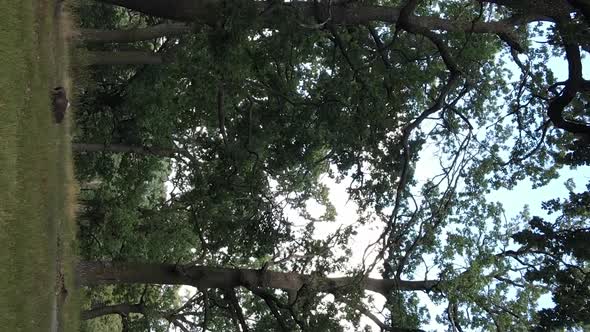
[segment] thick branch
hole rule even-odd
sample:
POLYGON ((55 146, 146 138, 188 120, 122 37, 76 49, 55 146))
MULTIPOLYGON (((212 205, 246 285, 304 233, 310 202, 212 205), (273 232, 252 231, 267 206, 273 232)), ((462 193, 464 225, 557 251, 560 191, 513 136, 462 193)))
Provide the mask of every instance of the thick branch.
MULTIPOLYGON (((123 320, 126 320, 130 313, 135 313, 145 315, 149 315, 153 318, 164 319, 171 323, 183 331, 189 331, 183 324, 193 325, 193 323, 187 320, 184 313, 170 313, 155 311, 148 311, 142 303, 134 304, 123 303, 121 304, 98 307, 88 310, 82 312, 81 317, 83 320, 87 320, 111 314, 117 314, 121 316, 123 320)), ((193 303, 189 301, 182 307, 174 311, 175 312, 185 310, 187 305, 193 303)), ((187 313, 193 315, 196 313, 187 313)))
POLYGON ((520 0, 478 0, 481 2, 493 3, 497 5, 506 7, 520 13, 533 13, 547 17, 554 17, 559 16, 561 17, 568 16, 574 9, 567 0, 536 0, 532 1, 520 0))
POLYGON ((311 285, 313 289, 319 292, 332 293, 346 287, 359 287, 365 290, 373 291, 387 296, 391 290, 411 291, 430 290, 436 287, 439 282, 435 280, 413 281, 366 278, 362 279, 353 277, 325 278, 291 272, 277 272, 265 270, 223 268, 203 266, 182 266, 171 264, 137 263, 103 262, 93 262, 85 261, 78 265, 79 282, 84 285, 138 283, 188 285, 194 286, 200 289, 214 288, 225 289, 243 286, 248 288, 259 287, 297 291, 305 284, 311 285))
MULTIPOLYGON (((223 17, 223 0, 177 0, 172 3, 166 0, 97 0, 102 2, 121 6, 147 14, 159 17, 188 22, 197 22, 213 25, 223 17)), ((395 7, 368 5, 342 6, 334 6, 329 10, 318 10, 315 2, 307 1, 299 2, 282 3, 286 7, 299 13, 298 17, 302 17, 307 21, 325 21, 330 18, 330 24, 345 25, 367 24, 371 22, 380 22, 396 24, 400 13, 400 8, 395 7)), ((409 23, 431 30, 456 31, 479 33, 505 33, 512 34, 516 25, 525 25, 533 21, 548 20, 546 16, 536 15, 521 15, 517 18, 504 21, 490 22, 457 21, 428 16, 412 16, 408 18, 409 23)), ((268 3, 261 1, 251 1, 251 5, 260 13, 259 18, 271 25, 271 17, 276 14, 274 10, 268 8, 268 3)), ((273 8, 282 7, 278 5, 273 8)))
POLYGON ((586 124, 567 120, 563 116, 564 109, 576 96, 578 92, 582 91, 583 89, 584 82, 582 78, 582 68, 581 57, 578 45, 567 44, 569 45, 565 45, 566 56, 568 63, 569 76, 563 89, 560 94, 549 103, 548 115, 553 124, 558 128, 560 128, 572 133, 582 134, 590 136, 590 126, 586 124))

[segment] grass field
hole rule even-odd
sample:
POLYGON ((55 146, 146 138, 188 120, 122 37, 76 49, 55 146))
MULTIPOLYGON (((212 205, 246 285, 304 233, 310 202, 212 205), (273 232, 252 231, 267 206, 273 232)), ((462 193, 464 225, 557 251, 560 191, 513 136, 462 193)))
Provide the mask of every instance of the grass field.
POLYGON ((70 86, 67 77, 68 60, 63 27, 63 17, 55 0, 14 0, 5 2, 0 13, 0 271, 0 329, 4 331, 78 331, 76 297, 73 282, 75 227, 73 210, 75 195, 71 157, 68 118, 61 125, 54 124, 50 110, 49 90, 58 85, 70 86))

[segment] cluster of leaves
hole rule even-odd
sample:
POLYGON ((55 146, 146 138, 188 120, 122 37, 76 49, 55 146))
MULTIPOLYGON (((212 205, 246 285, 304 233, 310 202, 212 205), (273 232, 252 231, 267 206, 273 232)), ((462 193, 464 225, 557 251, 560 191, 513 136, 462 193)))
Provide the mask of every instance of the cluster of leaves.
MULTIPOLYGON (((522 245, 520 252, 529 253, 536 258, 528 265, 528 270, 524 278, 531 282, 540 282, 547 286, 552 295, 555 306, 547 309, 542 309, 539 313, 539 322, 536 330, 550 330, 576 327, 579 323, 590 323, 590 313, 589 308, 590 302, 590 268, 587 264, 590 260, 590 251, 587 244, 590 239, 590 229, 587 227, 572 225, 564 227, 558 223, 552 224, 538 217, 533 217, 529 222, 530 228, 514 235, 515 241, 522 245)), ((568 201, 567 205, 576 205, 582 214, 587 214, 587 204, 577 205, 581 201, 568 201)), ((564 216, 571 216, 571 212, 564 212, 564 216)), ((582 196, 588 196, 589 192, 584 192, 582 196)))

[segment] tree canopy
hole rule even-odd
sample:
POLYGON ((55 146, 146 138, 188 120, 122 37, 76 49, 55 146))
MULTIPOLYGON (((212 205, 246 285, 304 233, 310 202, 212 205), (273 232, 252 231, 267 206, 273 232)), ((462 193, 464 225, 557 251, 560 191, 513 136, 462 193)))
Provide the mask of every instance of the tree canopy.
POLYGON ((558 177, 561 167, 588 167, 590 146, 589 81, 584 79, 582 54, 589 51, 590 7, 583 1, 550 0, 522 1, 305 1, 295 2, 236 0, 103 0, 81 2, 77 10, 81 25, 76 41, 82 83, 77 90, 75 149, 82 204, 80 220, 81 281, 90 287, 87 319, 118 313, 123 331, 165 330, 171 325, 183 331, 318 331, 371 330, 359 321, 363 316, 383 331, 419 331, 430 321, 430 312, 417 294, 421 292, 447 311, 436 319, 451 331, 577 328, 590 323, 588 247, 590 188, 545 203, 543 209, 560 215, 553 219, 518 211, 506 211, 488 195, 499 188, 511 189, 527 178, 537 190, 558 177), (346 195, 358 207, 356 223, 344 224, 330 199, 326 178, 347 185, 346 195), (366 249, 354 245, 360 228, 372 224, 380 233, 366 249), (566 59, 567 78, 560 82, 547 63, 554 58, 566 59), (181 300, 174 285, 197 286, 195 295, 181 300), (545 292, 553 296, 554 308, 540 308, 537 300, 545 292), (432 171, 426 179, 417 176, 417 168, 426 164, 432 171), (364 252, 362 261, 352 260, 353 252, 364 252), (318 230, 326 222, 334 225, 329 232, 318 230))

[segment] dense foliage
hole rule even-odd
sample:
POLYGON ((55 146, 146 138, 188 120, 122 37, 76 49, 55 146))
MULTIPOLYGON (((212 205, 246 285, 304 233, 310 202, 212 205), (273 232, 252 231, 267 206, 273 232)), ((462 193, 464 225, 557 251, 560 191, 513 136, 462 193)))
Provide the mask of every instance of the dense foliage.
MULTIPOLYGON (((416 293, 423 290, 435 303, 448 309, 437 320, 454 332, 466 329, 513 330, 576 327, 589 323, 588 227, 589 190, 545 203, 546 210, 562 214, 553 221, 523 214, 507 221, 501 204, 487 200, 488 194, 501 187, 510 189, 526 178, 539 188, 558 177, 561 166, 588 166, 590 127, 586 124, 589 83, 581 77, 580 49, 588 50, 586 7, 576 1, 541 1, 536 11, 513 1, 430 1, 261 3, 244 0, 214 2, 190 19, 164 7, 200 5, 198 0, 144 8, 130 0, 82 1, 77 11, 82 25, 78 43, 80 59, 101 56, 115 58, 131 51, 157 57, 163 63, 84 66, 85 83, 78 87, 75 143, 83 209, 79 220, 82 260, 161 263, 255 269, 309 275, 308 281, 295 293, 242 282, 240 288, 202 288, 187 299, 180 298, 175 287, 154 285, 116 285, 89 289, 90 306, 86 318, 115 313, 122 317, 121 326, 125 331, 166 330, 169 324, 184 330, 321 331, 362 330, 362 315, 384 331, 415 331, 429 321, 429 312, 416 293), (120 43, 91 40, 90 35, 115 30, 145 31, 178 23, 168 19, 188 21, 185 33, 120 43), (348 185, 347 193, 358 208, 357 223, 342 225, 330 200, 326 177, 348 185), (352 261, 353 241, 359 228, 371 224, 381 231, 362 262, 352 261), (368 276, 397 281, 424 281, 424 287, 391 287, 377 300, 364 289, 368 276), (565 55, 568 63, 568 81, 559 82, 547 66, 549 59, 565 55), (326 287, 326 277, 347 275, 358 281, 342 287, 326 287), (555 308, 537 308, 538 296, 551 291, 555 308), (431 170, 427 179, 415 177, 416 169, 427 164, 431 170), (317 224, 334 223, 331 233, 318 232, 317 224), (372 310, 374 303, 384 303, 384 311, 372 310), (322 206, 320 216, 310 205, 322 206), (166 178, 172 191, 166 195, 166 178)), ((86 329, 100 329, 91 320, 86 329)))

